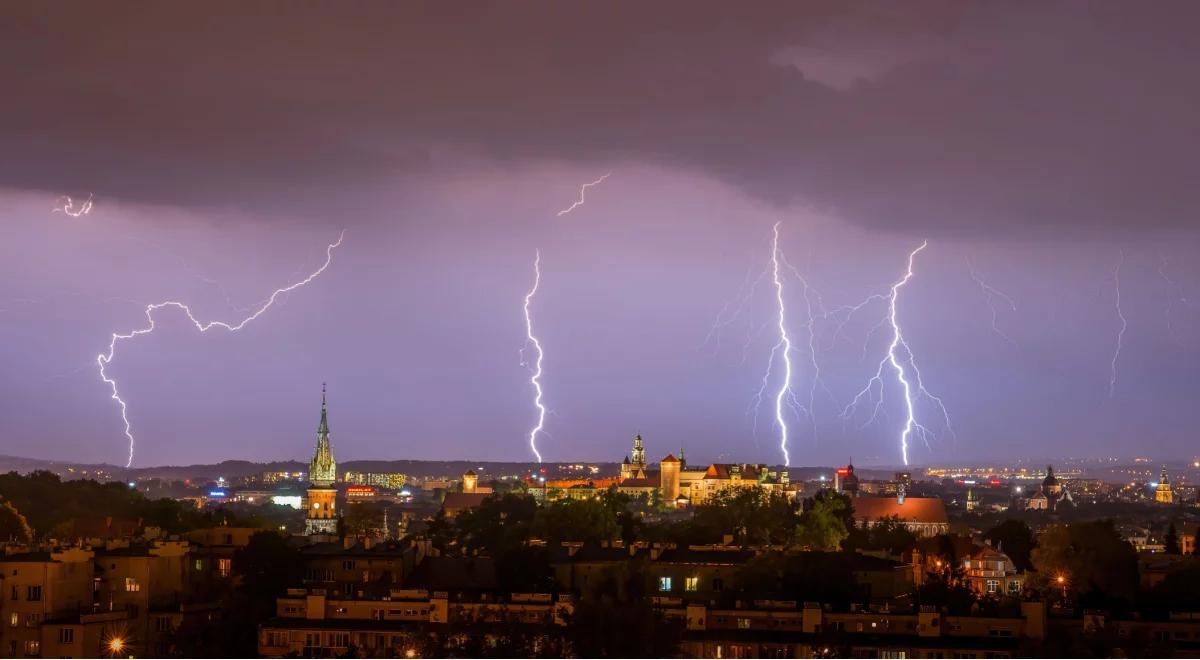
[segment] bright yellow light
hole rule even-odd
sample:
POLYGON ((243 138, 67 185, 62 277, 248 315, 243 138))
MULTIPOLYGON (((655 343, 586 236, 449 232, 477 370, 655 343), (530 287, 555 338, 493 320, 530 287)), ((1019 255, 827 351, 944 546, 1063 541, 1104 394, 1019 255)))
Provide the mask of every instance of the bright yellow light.
POLYGON ((1065 583, 1065 577, 1062 575, 1058 575, 1056 579, 1057 583, 1061 584, 1065 583))
POLYGON ((406 650, 405 655, 408 658, 415 658, 416 654, 416 650, 411 648, 406 650))
POLYGON ((114 653, 119 653, 123 651, 125 643, 123 639, 118 637, 112 639, 109 643, 109 649, 114 653))

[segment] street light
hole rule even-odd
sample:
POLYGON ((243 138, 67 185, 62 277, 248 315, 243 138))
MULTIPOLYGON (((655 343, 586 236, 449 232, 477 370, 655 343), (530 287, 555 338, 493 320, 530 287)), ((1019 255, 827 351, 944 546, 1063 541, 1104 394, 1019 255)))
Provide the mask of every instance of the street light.
POLYGON ((110 640, 108 647, 113 654, 121 654, 125 647, 125 641, 119 637, 115 637, 110 640))

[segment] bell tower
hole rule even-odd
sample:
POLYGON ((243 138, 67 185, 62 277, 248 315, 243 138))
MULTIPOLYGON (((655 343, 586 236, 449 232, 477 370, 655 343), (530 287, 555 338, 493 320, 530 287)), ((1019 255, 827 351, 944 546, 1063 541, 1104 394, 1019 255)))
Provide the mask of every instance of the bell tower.
POLYGON ((321 413, 317 434, 317 443, 315 452, 309 466, 309 486, 305 503, 306 509, 306 534, 337 534, 336 490, 333 486, 336 481, 336 462, 331 451, 329 426, 327 419, 326 390, 323 383, 321 413))

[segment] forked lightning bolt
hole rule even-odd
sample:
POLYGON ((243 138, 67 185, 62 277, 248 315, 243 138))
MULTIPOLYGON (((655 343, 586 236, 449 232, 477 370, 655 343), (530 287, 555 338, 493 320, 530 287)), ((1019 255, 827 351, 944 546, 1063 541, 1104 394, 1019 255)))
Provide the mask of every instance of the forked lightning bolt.
MULTIPOLYGON (((537 410, 537 420, 535 425, 529 433, 529 443, 538 463, 542 463, 542 456, 538 450, 536 442, 538 434, 542 432, 546 413, 546 408, 542 402, 543 392, 540 380, 543 371, 542 364, 544 353, 539 339, 534 335, 530 307, 540 285, 540 251, 535 251, 534 272, 535 276, 533 285, 524 298, 524 315, 527 333, 526 346, 532 345, 536 356, 532 366, 530 380, 535 392, 534 405, 537 410)), ((530 366, 524 359, 524 348, 521 352, 522 366, 530 366)))
POLYGON ((770 379, 777 355, 782 355, 784 370, 782 382, 774 397, 775 422, 780 434, 780 446, 785 467, 790 465, 790 456, 788 448, 788 436, 789 430, 784 412, 784 405, 798 409, 791 386, 792 380, 792 366, 791 357, 792 345, 787 326, 786 309, 784 298, 783 278, 780 267, 782 258, 779 246, 779 222, 773 228, 771 268, 772 279, 776 295, 778 340, 771 350, 766 370, 752 408, 756 410, 770 379))
POLYGON ((906 419, 900 438, 901 451, 904 464, 908 465, 909 440, 915 435, 927 444, 934 433, 918 420, 916 402, 919 397, 930 401, 941 411, 945 428, 953 435, 951 420, 941 399, 930 393, 924 386, 913 354, 904 337, 897 315, 897 303, 900 291, 914 275, 913 267, 916 256, 928 246, 926 242, 909 253, 906 272, 903 277, 892 285, 888 297, 888 311, 884 321, 891 326, 892 336, 885 356, 880 362, 876 372, 869 380, 867 384, 843 411, 842 418, 850 418, 863 398, 874 399, 873 412, 864 426, 875 419, 883 403, 883 372, 889 365, 894 370, 904 396, 906 419), (902 348, 903 355, 898 354, 902 348))
POLYGON ((593 181, 583 184, 580 188, 579 199, 567 208, 559 211, 555 217, 560 217, 572 211, 585 203, 585 194, 587 189, 601 183, 611 176, 610 172, 593 181))
POLYGON ((775 408, 776 422, 780 429, 780 449, 783 454, 785 467, 790 466, 790 458, 787 445, 788 435, 788 428, 783 413, 784 397, 791 393, 792 367, 790 354, 792 347, 786 324, 786 312, 783 295, 783 282, 780 275, 779 222, 774 225, 772 261, 772 273, 778 307, 778 328, 780 336, 778 347, 781 352, 784 364, 784 377, 775 399, 775 408))
POLYGON ((52 209, 52 212, 60 212, 72 217, 80 217, 89 214, 93 206, 93 195, 89 195, 87 199, 81 202, 77 208, 75 203, 70 196, 65 196, 59 199, 59 205, 52 209))
POLYGON ((276 290, 252 314, 235 323, 220 321, 201 322, 193 314, 188 305, 175 301, 167 301, 147 305, 144 311, 149 325, 125 334, 113 333, 107 353, 97 355, 100 378, 111 387, 111 398, 118 402, 124 424, 124 432, 129 442, 129 454, 126 467, 131 467, 133 458, 135 442, 128 416, 127 402, 120 396, 117 381, 107 376, 105 369, 113 360, 117 343, 153 332, 156 326, 154 312, 163 308, 173 307, 182 310, 195 327, 202 333, 216 327, 235 332, 241 329, 264 313, 275 303, 279 296, 306 285, 326 270, 331 263, 334 250, 341 245, 344 235, 344 230, 337 241, 327 246, 326 258, 323 264, 305 278, 288 286, 276 290))
POLYGON ((1124 259, 1124 250, 1119 253, 1118 260, 1113 272, 1113 279, 1115 298, 1115 309, 1120 325, 1116 338, 1116 342, 1111 362, 1110 373, 1109 394, 1110 398, 1114 397, 1118 378, 1118 362, 1122 348, 1124 334, 1128 325, 1121 306, 1121 290, 1120 273, 1124 259))

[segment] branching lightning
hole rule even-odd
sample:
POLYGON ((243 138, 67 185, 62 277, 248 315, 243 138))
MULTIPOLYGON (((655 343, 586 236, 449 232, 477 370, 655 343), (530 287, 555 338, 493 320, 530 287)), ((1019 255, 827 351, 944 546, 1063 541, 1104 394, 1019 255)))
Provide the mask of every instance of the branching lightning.
MULTIPOLYGON (((536 357, 532 365, 530 381, 535 391, 534 405, 537 410, 537 420, 535 426, 530 430, 529 437, 530 447, 540 464, 543 459, 537 448, 536 441, 538 434, 542 432, 546 414, 546 408, 542 402, 543 392, 540 380, 543 372, 542 363, 544 355, 540 340, 534 335, 530 307, 540 285, 540 251, 535 252, 534 271, 535 276, 533 285, 524 298, 524 314, 527 332, 526 347, 532 344, 536 357)), ((522 366, 529 367, 529 363, 524 360, 524 347, 521 352, 522 366)))
POLYGON ((996 334, 1009 343, 1016 347, 1016 342, 998 327, 998 311, 996 300, 1000 300, 1014 312, 1018 311, 1014 300, 1007 294, 995 288, 983 280, 976 271, 972 258, 968 255, 965 259, 971 279, 978 285, 991 314, 991 327, 996 334))
POLYGON ((182 310, 195 327, 202 333, 217 327, 233 332, 238 331, 267 311, 275 303, 279 296, 304 286, 323 273, 331 264, 333 251, 341 245, 344 235, 344 230, 337 241, 327 246, 325 261, 320 267, 301 280, 285 287, 276 290, 250 315, 235 323, 220 321, 201 322, 193 314, 188 305, 175 301, 167 301, 147 305, 144 311, 149 325, 125 334, 113 333, 107 353, 97 355, 97 362, 101 379, 111 387, 111 398, 119 403, 124 426, 124 432, 129 442, 129 454, 126 467, 130 467, 133 459, 135 441, 129 419, 127 402, 120 396, 117 382, 106 374, 106 367, 112 363, 118 342, 130 339, 153 332, 156 326, 154 312, 162 308, 173 307, 182 310))
POLYGON ((58 205, 52 209, 52 212, 60 212, 72 217, 80 217, 89 214, 93 206, 93 195, 89 194, 88 198, 82 202, 76 207, 75 203, 70 196, 63 196, 59 201, 58 205))
POLYGON ((904 337, 897 315, 897 303, 900 291, 914 275, 913 267, 916 256, 927 247, 927 241, 909 253, 906 272, 902 278, 893 283, 887 296, 888 312, 883 322, 891 326, 892 337, 885 355, 878 365, 877 371, 843 411, 842 418, 850 418, 863 400, 874 401, 872 413, 864 426, 874 421, 880 411, 883 401, 883 372, 889 365, 894 371, 904 396, 906 419, 900 438, 902 456, 904 464, 908 465, 909 440, 915 436, 927 444, 935 434, 918 419, 916 401, 923 398, 931 402, 940 410, 946 430, 953 434, 953 429, 949 415, 941 399, 928 391, 924 385, 912 351, 904 337))
POLYGON ((1160 255, 1160 263, 1158 269, 1158 273, 1170 289, 1171 299, 1167 306, 1165 313, 1167 330, 1176 343, 1183 345, 1174 329, 1173 318, 1175 306, 1180 304, 1187 308, 1191 305, 1182 288, 1168 273, 1169 262, 1165 256, 1160 255))
POLYGON ((1123 337, 1128 325, 1121 306, 1121 290, 1120 273, 1124 260, 1124 250, 1119 253, 1118 260, 1113 272, 1113 279, 1115 298, 1115 310, 1120 322, 1120 327, 1117 334, 1115 346, 1111 362, 1109 390, 1110 399, 1114 396, 1118 378, 1118 361, 1122 349, 1123 337))
POLYGON ((567 208, 559 211, 555 217, 560 217, 569 213, 585 203, 585 194, 587 189, 601 183, 611 176, 610 172, 593 181, 581 185, 579 195, 579 199, 567 208))

